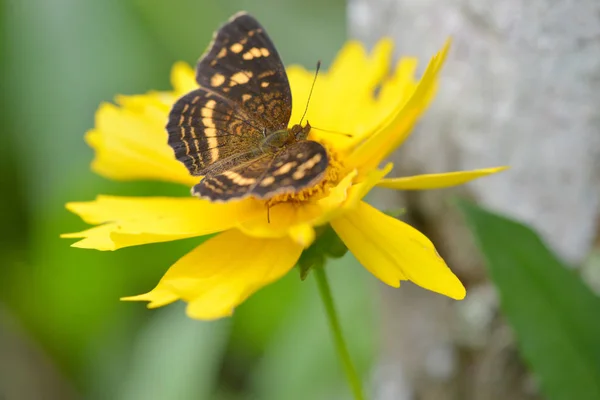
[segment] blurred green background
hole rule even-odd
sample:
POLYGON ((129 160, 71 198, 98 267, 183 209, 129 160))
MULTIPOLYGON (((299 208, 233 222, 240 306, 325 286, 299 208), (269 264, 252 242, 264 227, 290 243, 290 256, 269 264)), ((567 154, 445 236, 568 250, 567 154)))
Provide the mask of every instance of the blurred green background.
MULTIPOLYGON (((83 141, 83 134, 94 125, 94 113, 101 101, 111 101, 116 94, 133 94, 170 89, 169 74, 172 63, 180 59, 194 64, 209 42, 213 31, 240 9, 253 13, 268 29, 286 63, 300 63, 312 68, 319 59, 327 65, 345 40, 345 1, 280 1, 114 0, 92 1, 70 0, 10 0, 2 2, 2 126, 4 142, 0 149, 0 172, 2 180, 0 250, 0 399, 9 400, 90 398, 95 399, 280 399, 327 398, 348 392, 334 352, 313 279, 301 283, 296 271, 260 293, 238 309, 233 319, 210 323, 187 320, 180 304, 149 312, 142 303, 121 303, 119 297, 149 291, 171 264, 200 242, 196 239, 107 252, 73 249, 59 234, 83 229, 85 225, 63 207, 68 201, 93 199, 99 193, 128 195, 181 194, 181 189, 167 184, 111 182, 90 172, 89 164, 94 154, 83 141)), ((329 269, 336 283, 333 288, 349 338, 352 352, 362 371, 368 371, 374 357, 375 318, 371 289, 374 279, 351 261, 345 260, 329 269)))

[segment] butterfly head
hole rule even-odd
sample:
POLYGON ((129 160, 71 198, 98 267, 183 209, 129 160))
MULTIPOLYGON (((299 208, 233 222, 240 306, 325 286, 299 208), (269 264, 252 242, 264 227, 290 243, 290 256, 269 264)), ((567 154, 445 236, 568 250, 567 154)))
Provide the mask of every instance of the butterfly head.
POLYGON ((265 152, 270 150, 275 151, 279 150, 283 147, 294 143, 300 141, 306 140, 311 129, 311 125, 307 122, 305 126, 297 124, 288 129, 276 131, 269 134, 262 140, 259 146, 262 151, 265 152))
POLYGON ((289 129, 290 135, 291 136, 293 136, 294 140, 297 141, 302 140, 306 140, 311 129, 311 124, 307 121, 305 125, 306 126, 301 126, 301 124, 297 124, 293 126, 289 129))

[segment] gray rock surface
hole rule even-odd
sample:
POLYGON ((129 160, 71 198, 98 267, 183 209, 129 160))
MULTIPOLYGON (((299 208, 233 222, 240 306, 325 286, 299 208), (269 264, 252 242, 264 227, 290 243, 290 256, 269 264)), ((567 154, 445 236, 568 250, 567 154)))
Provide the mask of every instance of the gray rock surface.
POLYGON ((350 0, 349 5, 350 35, 371 44, 385 34, 395 39, 397 54, 415 55, 425 62, 438 50, 448 36, 453 36, 453 45, 444 69, 437 99, 405 147, 399 151, 397 159, 404 172, 435 172, 509 164, 512 169, 500 175, 472 183, 468 189, 482 204, 514 216, 533 225, 565 260, 578 265, 588 253, 594 239, 600 207, 600 2, 593 0, 570 1, 566 0, 494 1, 466 0, 453 1, 437 0, 350 0))
POLYGON ((600 3, 596 0, 531 0, 527 1, 437 0, 349 0, 348 11, 350 36, 371 45, 381 36, 391 36, 396 42, 396 55, 415 55, 425 63, 442 45, 448 36, 453 36, 453 44, 443 72, 437 97, 410 139, 393 157, 398 175, 406 175, 509 165, 512 170, 468 184, 464 188, 439 191, 402 193, 382 192, 378 200, 384 206, 406 205, 410 221, 430 236, 453 270, 457 272, 468 288, 467 300, 454 302, 405 284, 401 290, 384 289, 384 354, 374 382, 382 383, 376 397, 381 400, 426 399, 537 399, 535 383, 523 367, 515 350, 511 333, 498 313, 493 287, 487 282, 480 258, 462 221, 447 199, 457 193, 471 197, 483 205, 531 224, 564 260, 574 266, 580 265, 590 251, 598 232, 600 207, 600 3))

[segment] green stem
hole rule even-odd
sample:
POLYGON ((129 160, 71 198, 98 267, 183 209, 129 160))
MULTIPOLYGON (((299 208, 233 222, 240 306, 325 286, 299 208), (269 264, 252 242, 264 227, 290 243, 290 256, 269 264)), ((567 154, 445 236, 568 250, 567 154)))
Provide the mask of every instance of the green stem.
POLYGON ((353 393, 355 400, 365 400, 359 377, 354 367, 344 339, 336 311, 334 305, 331 291, 324 267, 313 269, 317 282, 322 301, 325 307, 330 327, 334 340, 337 351, 341 359, 345 372, 347 378, 353 393))

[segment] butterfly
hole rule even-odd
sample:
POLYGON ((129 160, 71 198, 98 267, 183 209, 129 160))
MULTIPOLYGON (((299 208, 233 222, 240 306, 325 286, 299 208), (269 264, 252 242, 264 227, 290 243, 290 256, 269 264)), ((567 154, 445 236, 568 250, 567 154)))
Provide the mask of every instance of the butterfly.
POLYGON ((242 12, 236 14, 214 34, 211 44, 196 66, 196 80, 200 87, 181 97, 172 108, 167 125, 168 143, 173 149, 176 159, 183 163, 192 175, 204 177, 192 189, 192 194, 216 202, 222 202, 250 197, 266 200, 278 195, 296 193, 323 180, 329 161, 328 154, 322 145, 307 138, 311 128, 308 122, 303 126, 297 124, 288 129, 292 108, 292 96, 287 76, 281 59, 266 31, 252 15, 242 12))

